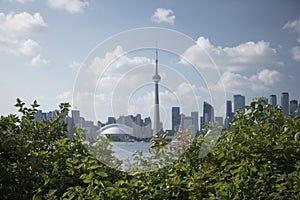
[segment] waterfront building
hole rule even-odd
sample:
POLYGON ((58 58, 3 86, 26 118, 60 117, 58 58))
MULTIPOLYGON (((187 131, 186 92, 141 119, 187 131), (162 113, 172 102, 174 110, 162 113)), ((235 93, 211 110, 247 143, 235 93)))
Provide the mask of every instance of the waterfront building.
POLYGON ((277 96, 273 94, 269 96, 269 104, 273 106, 277 105, 277 96))
POLYGON ((199 129, 199 113, 195 111, 193 112, 191 112, 191 116, 193 120, 193 130, 192 128, 193 133, 198 133, 199 129))
POLYGON ((213 106, 208 103, 204 101, 203 106, 203 122, 206 123, 214 122, 214 110, 213 106))
POLYGON ((228 100, 226 102, 226 114, 225 118, 224 125, 227 130, 229 129, 233 114, 232 111, 232 101, 228 100))
POLYGON ((298 111, 298 101, 296 100, 291 100, 290 103, 290 114, 295 115, 299 113, 297 113, 298 111))
POLYGON ((172 130, 174 131, 178 131, 180 126, 181 117, 180 114, 180 107, 172 107, 172 130))
POLYGON ((234 112, 238 111, 236 110, 240 110, 244 111, 245 105, 245 96, 244 96, 240 94, 236 94, 238 95, 234 95, 233 97, 234 101, 233 99, 234 103, 234 112))
POLYGON ((223 117, 215 117, 215 121, 214 119, 216 125, 221 126, 223 126, 223 117))
POLYGON ((289 114, 289 110, 290 112, 289 107, 289 93, 285 92, 284 91, 281 95, 281 106, 283 114, 285 114, 287 117, 289 114))

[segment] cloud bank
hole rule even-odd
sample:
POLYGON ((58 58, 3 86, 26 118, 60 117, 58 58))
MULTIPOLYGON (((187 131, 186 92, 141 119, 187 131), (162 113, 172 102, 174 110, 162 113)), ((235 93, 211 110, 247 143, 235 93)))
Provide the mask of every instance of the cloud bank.
POLYGON ((85 8, 89 6, 89 2, 88 1, 80 0, 48 0, 48 3, 50 7, 58 10, 64 10, 68 12, 73 14, 76 13, 81 13, 83 12, 85 8))
POLYGON ((37 52, 40 46, 36 41, 32 39, 27 37, 39 29, 47 27, 47 23, 43 19, 40 13, 31 14, 26 12, 25 12, 15 14, 13 13, 6 14, 4 13, 0 13, 0 50, 18 55, 30 56, 37 52))
POLYGON ((151 18, 152 20, 153 21, 157 23, 168 23, 173 25, 175 20, 175 16, 174 13, 171 9, 157 8, 157 9, 151 18))
POLYGON ((242 69, 248 67, 264 67, 276 64, 276 50, 270 47, 270 43, 264 41, 260 41, 256 42, 250 41, 243 43, 233 47, 229 47, 215 46, 210 42, 208 38, 200 37, 197 40, 197 44, 187 49, 182 55, 181 63, 189 62, 195 65, 200 68, 213 68, 218 67, 225 68, 228 70, 235 70, 242 69))
POLYGON ((298 45, 292 48, 291 52, 292 54, 292 59, 296 60, 296 61, 300 62, 300 16, 299 18, 293 21, 288 21, 283 27, 283 29, 291 29, 297 33, 299 34, 297 39, 298 45))

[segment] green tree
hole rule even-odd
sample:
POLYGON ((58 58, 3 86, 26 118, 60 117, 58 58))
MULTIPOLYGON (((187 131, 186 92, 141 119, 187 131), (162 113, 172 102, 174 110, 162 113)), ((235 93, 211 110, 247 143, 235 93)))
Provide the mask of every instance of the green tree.
MULTIPOLYGON (((67 125, 60 122, 68 108, 68 104, 62 104, 58 113, 59 118, 48 121, 34 122, 34 115, 38 106, 36 102, 29 108, 24 108, 24 103, 19 100, 16 105, 23 116, 10 115, 0 119, 0 199, 143 199, 300 199, 300 117, 287 117, 283 115, 280 108, 269 105, 260 100, 253 101, 245 112, 236 112, 229 131, 224 130, 219 138, 214 136, 215 129, 206 129, 209 133, 205 136, 201 135, 193 139, 192 143, 177 160, 172 160, 170 164, 161 169, 157 168, 141 173, 129 173, 121 172, 103 165, 97 158, 102 156, 102 152, 94 156, 92 152, 98 148, 87 149, 75 129, 73 139, 66 138, 67 125)), ((153 151, 155 155, 161 155, 162 146, 166 145, 163 136, 153 138, 153 151)), ((92 147, 98 146, 106 152, 111 153, 107 141, 100 144, 92 140, 92 147)), ((115 159, 104 154, 106 160, 115 159)), ((144 159, 136 161, 137 166, 144 159)), ((133 170, 135 166, 131 166, 133 170)))
POLYGON ((31 105, 31 108, 27 108, 21 100, 17 99, 16 107, 18 108, 21 116, 11 115, 5 117, 1 115, 0 124, 0 199, 28 199, 51 198, 55 199, 62 196, 70 187, 89 186, 85 175, 90 173, 90 169, 97 163, 97 168, 102 168, 94 171, 106 178, 106 171, 110 170, 111 174, 114 174, 113 170, 107 168, 94 158, 86 147, 82 144, 82 140, 75 128, 73 138, 67 138, 68 129, 67 124, 63 123, 63 119, 70 106, 66 103, 60 104, 60 109, 57 113, 57 117, 50 120, 35 121, 34 116, 39 106, 36 101, 31 105))

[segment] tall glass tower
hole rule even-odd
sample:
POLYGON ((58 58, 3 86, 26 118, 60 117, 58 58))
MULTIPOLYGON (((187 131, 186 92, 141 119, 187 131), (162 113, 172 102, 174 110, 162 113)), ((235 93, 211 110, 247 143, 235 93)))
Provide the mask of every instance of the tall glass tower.
POLYGON ((172 130, 174 131, 178 131, 180 126, 181 117, 180 114, 180 107, 172 107, 172 130))
POLYGON ((281 95, 281 106, 283 114, 285 114, 287 117, 289 114, 289 110, 290 112, 289 107, 289 93, 285 92, 284 91, 281 95))
POLYGON ((298 101, 296 100, 291 100, 290 103, 290 114, 295 115, 299 113, 297 113, 298 111, 298 101))
POLYGON ((269 104, 273 105, 271 106, 276 106, 277 104, 277 99, 276 95, 273 94, 269 96, 269 104))
POLYGON ((156 54, 155 69, 155 73, 153 77, 153 80, 155 84, 155 93, 154 106, 153 129, 153 134, 155 134, 159 133, 162 129, 161 124, 160 126, 160 121, 159 104, 159 87, 158 83, 160 82, 161 78, 159 74, 158 73, 158 51, 156 48, 156 54))
POLYGON ((238 94, 233 96, 234 100, 234 112, 235 112, 240 109, 240 110, 244 111, 245 107, 245 96, 238 94))

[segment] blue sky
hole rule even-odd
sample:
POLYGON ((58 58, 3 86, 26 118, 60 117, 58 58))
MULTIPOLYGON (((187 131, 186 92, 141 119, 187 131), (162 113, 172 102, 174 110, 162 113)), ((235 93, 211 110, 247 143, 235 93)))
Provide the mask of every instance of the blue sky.
MULTIPOLYGON (((17 112, 13 106, 17 96, 30 104, 36 98, 44 111, 56 109, 59 102, 69 101, 73 103, 73 95, 78 79, 90 60, 99 58, 98 68, 104 68, 105 59, 118 57, 115 65, 110 68, 101 80, 97 79, 96 89, 92 95, 95 100, 94 117, 87 111, 85 117, 95 120, 104 120, 107 115, 116 114, 141 113, 145 116, 151 115, 152 93, 151 72, 155 54, 150 49, 127 53, 127 47, 121 44, 107 48, 107 54, 90 56, 109 38, 117 39, 125 31, 147 27, 157 27, 175 31, 193 39, 194 43, 184 49, 176 55, 169 52, 160 51, 160 61, 162 65, 162 83, 166 86, 161 91, 161 101, 165 106, 162 110, 163 119, 169 120, 170 105, 179 105, 184 106, 182 102, 188 102, 183 110, 188 116, 191 111, 197 110, 202 112, 202 100, 214 101, 210 94, 217 92, 225 94, 224 103, 226 99, 232 99, 232 95, 238 93, 245 95, 248 103, 253 97, 268 96, 273 93, 279 96, 281 92, 288 91, 291 99, 300 99, 299 85, 300 65, 300 4, 298 0, 277 1, 228 1, 221 3, 217 1, 156 1, 136 0, 132 1, 60 0, 39 1, 35 0, 0 0, 0 88, 1 94, 0 114, 4 115, 17 112), (128 90, 131 95, 128 105, 124 106, 125 110, 118 112, 121 108, 115 106, 113 114, 107 107, 114 107, 113 103, 121 105, 116 99, 119 94, 128 90), (109 88, 104 89, 107 84, 117 82, 123 86, 113 94, 109 88), (218 68, 218 79, 212 76, 214 83, 207 82, 206 78, 214 73, 210 68, 218 68), (168 79, 168 74, 172 71, 185 78, 168 79), (191 64, 206 77, 199 78, 194 74, 191 64), (118 71, 128 85, 122 84, 116 75, 115 67, 118 71), (190 65, 181 61, 183 57, 190 61, 190 65), (139 68, 135 71, 127 72, 139 66, 149 66, 139 68), (135 81, 136 73, 141 75, 135 81), (146 79, 149 73, 150 78, 146 79)), ((217 115, 224 115, 224 104, 215 103, 217 115)), ((147 42, 159 45, 163 43, 164 37, 147 42)), ((174 38, 174 43, 181 43, 174 38)), ((114 92, 118 89, 114 84, 114 92)))

